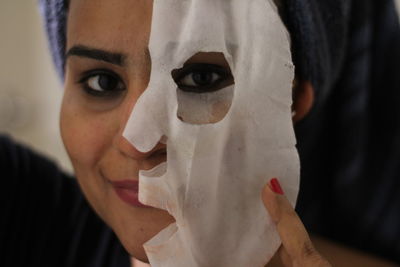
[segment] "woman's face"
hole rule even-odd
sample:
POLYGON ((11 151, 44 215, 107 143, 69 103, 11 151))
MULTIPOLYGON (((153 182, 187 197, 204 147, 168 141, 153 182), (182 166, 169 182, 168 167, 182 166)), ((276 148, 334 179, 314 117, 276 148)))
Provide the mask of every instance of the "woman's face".
POLYGON ((129 187, 132 181, 138 181, 138 170, 148 170, 166 160, 165 147, 161 144, 150 153, 140 153, 128 144, 122 137, 123 130, 130 113, 138 98, 146 88, 149 80, 151 63, 149 54, 147 49, 151 23, 152 1, 146 0, 72 0, 68 19, 67 48, 65 91, 61 114, 61 129, 63 140, 73 164, 79 182, 84 193, 92 206, 101 217, 115 232, 129 253, 142 260, 146 259, 142 244, 168 225, 174 220, 167 212, 147 207, 140 207, 126 203, 117 193, 115 182, 121 182, 129 187))
MULTIPOLYGON (((164 228, 174 221, 173 217, 164 211, 149 207, 144 207, 137 204, 137 186, 138 174, 139 170, 148 170, 167 160, 166 147, 160 143, 149 153, 141 153, 129 144, 122 136, 126 123, 137 100, 147 87, 150 78, 151 60, 148 50, 152 13, 152 0, 71 0, 68 20, 66 73, 64 98, 61 113, 61 131, 63 140, 75 170, 76 175, 83 191, 91 205, 101 217, 115 232, 129 253, 142 260, 147 261, 142 245, 164 228)), ((191 63, 208 63, 228 66, 222 55, 214 53, 198 54, 190 59, 191 63)), ((194 83, 187 76, 185 82, 194 83)))

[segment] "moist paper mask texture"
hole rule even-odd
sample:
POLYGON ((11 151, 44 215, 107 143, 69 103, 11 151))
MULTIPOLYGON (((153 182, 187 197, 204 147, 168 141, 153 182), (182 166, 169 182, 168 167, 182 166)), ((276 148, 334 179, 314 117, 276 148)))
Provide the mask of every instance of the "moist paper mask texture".
POLYGON ((143 245, 152 267, 169 266, 173 267, 204 266, 264 266, 275 253, 281 242, 274 225, 264 207, 260 195, 263 187, 270 178, 278 177, 287 196, 294 206, 299 186, 299 161, 297 153, 291 115, 293 68, 291 57, 289 37, 274 4, 268 0, 154 0, 152 26, 149 47, 152 60, 151 78, 148 87, 138 100, 128 121, 124 134, 125 138, 141 152, 151 151, 160 141, 167 144, 167 161, 151 170, 139 172, 139 200, 144 204, 168 211, 176 221, 143 245), (199 52, 221 52, 229 64, 235 83, 215 92, 201 93, 187 92, 179 89, 170 72, 184 66, 185 62, 199 52), (214 112, 222 107, 223 112, 214 112))

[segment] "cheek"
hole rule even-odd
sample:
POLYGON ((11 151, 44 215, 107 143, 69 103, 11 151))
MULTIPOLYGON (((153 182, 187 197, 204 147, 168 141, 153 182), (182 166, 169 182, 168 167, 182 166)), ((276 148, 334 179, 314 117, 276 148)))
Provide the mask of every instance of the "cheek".
POLYGON ((60 117, 60 129, 64 145, 67 151, 75 171, 75 175, 85 196, 93 208, 103 219, 107 221, 107 205, 100 200, 107 194, 106 186, 99 177, 99 164, 112 143, 113 129, 109 119, 107 119, 107 113, 100 113, 90 112, 75 94, 66 89, 63 100, 60 117))
POLYGON ((194 124, 203 124, 216 123, 220 121, 225 118, 229 111, 231 107, 233 99, 234 91, 234 86, 230 86, 216 92, 200 94, 190 93, 184 92, 180 90, 177 90, 177 98, 178 106, 177 115, 179 119, 187 123, 194 124))
POLYGON ((86 110, 76 101, 72 101, 72 98, 67 91, 64 97, 61 111, 60 124, 62 138, 67 151, 74 166, 77 172, 88 171, 87 168, 91 168, 95 167, 97 162, 99 162, 102 156, 111 143, 113 134, 113 128, 106 116, 106 114, 97 114, 86 110))

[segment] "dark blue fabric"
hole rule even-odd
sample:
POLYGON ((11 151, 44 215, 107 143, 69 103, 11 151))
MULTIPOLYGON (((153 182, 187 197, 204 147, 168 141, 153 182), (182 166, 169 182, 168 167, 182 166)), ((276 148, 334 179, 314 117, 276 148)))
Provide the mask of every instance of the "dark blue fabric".
POLYGON ((130 257, 124 249, 110 228, 95 214, 86 201, 76 181, 58 169, 54 163, 25 147, 14 143, 11 139, 0 135, 0 165, 1 175, 0 198, 0 266, 5 267, 19 266, 42 267, 130 267, 130 257))
MULTIPOLYGON (((302 169, 301 178, 301 189, 297 209, 307 227, 314 232, 357 248, 377 254, 400 263, 400 98, 400 32, 398 16, 392 0, 362 0, 346 1, 352 4, 342 9, 331 4, 345 1, 324 1, 319 1, 319 5, 327 5, 332 12, 321 17, 322 21, 336 25, 343 37, 338 40, 331 39, 330 48, 343 51, 334 53, 336 58, 330 58, 332 64, 326 64, 331 66, 332 75, 328 75, 323 78, 321 87, 314 88, 318 94, 317 103, 310 115, 296 127, 302 169), (346 10, 348 16, 340 23, 331 18, 337 10, 346 10)), ((337 35, 326 30, 326 34, 337 35)), ((318 60, 327 60, 322 57, 318 60)))
POLYGON ((66 46, 66 36, 68 5, 68 1, 64 0, 39 0, 39 5, 40 11, 44 20, 44 24, 45 26, 54 64, 59 75, 63 79, 64 77, 64 58, 66 46))
POLYGON ((346 56, 346 47, 348 39, 348 31, 349 21, 351 16, 350 11, 351 1, 335 0, 283 0, 284 4, 283 11, 283 17, 292 38, 292 50, 295 64, 298 76, 305 80, 310 80, 316 89, 317 104, 322 104, 328 95, 334 83, 341 73, 341 69, 346 56))
MULTIPOLYGON (((282 15, 292 37, 292 49, 298 77, 305 80, 310 80, 314 86, 316 97, 315 105, 307 118, 296 126, 296 131, 302 167, 301 178, 301 187, 297 209, 308 229, 330 238, 400 262, 400 115, 400 27, 393 0, 282 0, 284 7, 282 15)), ((41 0, 40 4, 43 11, 53 57, 60 74, 63 75, 63 57, 65 49, 65 22, 67 10, 63 0, 41 0)))

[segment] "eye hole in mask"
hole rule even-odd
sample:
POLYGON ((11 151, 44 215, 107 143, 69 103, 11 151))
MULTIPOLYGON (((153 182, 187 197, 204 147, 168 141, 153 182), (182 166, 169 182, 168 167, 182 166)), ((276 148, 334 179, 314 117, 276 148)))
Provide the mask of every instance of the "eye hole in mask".
POLYGON ((192 124, 205 124, 216 123, 222 120, 228 112, 232 104, 234 85, 234 78, 228 63, 223 53, 211 52, 201 52, 196 54, 185 62, 182 68, 173 70, 171 74, 177 86, 178 110, 177 116, 181 121, 192 124))

